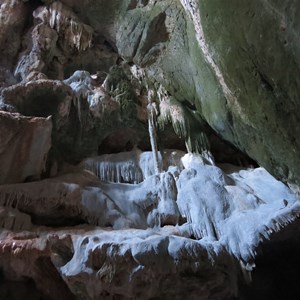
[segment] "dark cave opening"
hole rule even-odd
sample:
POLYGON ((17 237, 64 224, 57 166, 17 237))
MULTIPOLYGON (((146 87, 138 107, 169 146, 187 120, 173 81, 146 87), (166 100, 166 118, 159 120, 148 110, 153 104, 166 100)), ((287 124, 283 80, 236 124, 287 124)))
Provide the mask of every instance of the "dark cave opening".
POLYGON ((18 300, 22 299, 35 300, 52 300, 48 298, 45 298, 42 294, 37 288, 33 280, 32 279, 28 279, 23 281, 17 281, 9 280, 5 279, 2 275, 2 278, 0 278, 0 299, 3 300, 18 300))
POLYGON ((299 299, 300 291, 300 280, 297 266, 300 266, 300 257, 299 253, 300 241, 300 219, 297 219, 296 221, 284 228, 279 232, 272 235, 270 240, 267 240, 260 246, 258 255, 255 261, 256 267, 252 273, 252 282, 247 286, 243 285, 241 288, 241 300, 247 300, 261 299, 266 300, 281 300, 285 299, 294 300, 299 299))
MULTIPOLYGON (((230 164, 242 167, 253 167, 255 168, 259 166, 257 162, 251 158, 245 153, 240 150, 230 143, 220 137, 210 128, 206 129, 209 142, 210 150, 215 160, 216 164, 230 164)), ((129 128, 125 128, 114 131, 104 139, 102 141, 98 148, 98 155, 123 152, 132 150, 136 146, 143 151, 151 151, 151 148, 149 136, 136 140, 136 132, 129 128)), ((172 126, 167 126, 162 130, 158 129, 158 142, 159 150, 162 151, 165 149, 174 149, 186 151, 185 138, 177 136, 172 126)))

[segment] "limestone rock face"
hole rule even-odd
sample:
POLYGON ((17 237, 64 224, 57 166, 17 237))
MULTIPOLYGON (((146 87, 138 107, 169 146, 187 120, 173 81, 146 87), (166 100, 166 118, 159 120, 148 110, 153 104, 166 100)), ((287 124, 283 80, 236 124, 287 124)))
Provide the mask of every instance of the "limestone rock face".
POLYGON ((299 80, 299 41, 295 34, 299 29, 299 5, 294 1, 283 4, 277 0, 272 4, 262 1, 232 3, 228 5, 219 1, 186 1, 182 0, 171 4, 165 0, 154 4, 150 1, 146 6, 141 5, 127 11, 124 15, 117 38, 117 47, 123 58, 142 66, 147 66, 149 76, 153 76, 166 87, 168 91, 181 102, 188 101, 215 131, 244 151, 278 177, 290 183, 299 182, 299 169, 295 166, 299 165, 298 125, 299 121, 296 113, 299 108, 299 80))
POLYGON ((126 61, 145 68, 146 76, 164 86, 169 94, 198 112, 201 117, 221 136, 235 145, 279 178, 291 184, 298 184, 299 174, 296 168, 299 148, 297 136, 298 120, 295 112, 298 108, 298 103, 299 45, 296 33, 299 29, 298 7, 296 2, 283 3, 276 1, 270 5, 263 1, 233 3, 226 5, 220 2, 198 1, 127 1, 112 1, 108 4, 104 1, 44 1, 45 5, 34 5, 29 2, 17 1, 3 1, 1 8, 1 45, 6 44, 12 28, 15 36, 3 53, 2 74, 2 85, 10 85, 17 81, 48 77, 55 79, 65 79, 78 69, 83 69, 93 73, 100 71, 107 71, 120 57, 126 61), (24 29, 25 23, 29 18, 34 22, 32 27, 24 29), (26 32, 20 51, 22 29, 26 32), (13 61, 17 57, 18 64, 13 65, 13 61))
MULTIPOLYGON (((299 76, 300 71, 299 58, 299 40, 296 36, 300 29, 299 12, 299 4, 295 1, 284 3, 280 1, 255 1, 250 3, 246 1, 232 2, 228 5, 222 2, 198 1, 199 15, 201 22, 205 40, 216 65, 219 69, 230 92, 229 96, 222 86, 226 101, 226 109, 228 116, 226 121, 234 135, 230 140, 278 177, 292 183, 299 182, 299 171, 296 166, 299 162, 299 141, 297 137, 299 133, 299 117, 294 112, 299 109, 299 76)), ((194 16, 193 21, 195 26, 198 18, 194 16)), ((214 127, 221 133, 214 123, 214 127)), ((207 120, 212 119, 208 115, 207 120)))
POLYGON ((11 299, 118 299, 249 299, 243 293, 251 279, 261 245, 269 247, 267 240, 279 235, 283 226, 288 230, 299 216, 300 156, 299 129, 300 5, 296 0, 284 1, 163 0, 78 0, 42 1, 0 0, 0 299, 11 299))
MULTIPOLYGON (((0 242, 1 252, 0 262, 2 272, 4 272, 7 282, 11 281, 28 282, 30 278, 34 280, 33 289, 23 289, 21 285, 19 291, 10 287, 4 283, 1 287, 1 296, 6 297, 6 299, 18 299, 18 297, 28 294, 34 299, 38 299, 41 297, 48 299, 75 299, 65 284, 61 280, 59 275, 52 263, 50 258, 51 252, 51 246, 44 234, 26 232, 22 234, 13 234, 4 230, 1 234, 1 238, 0 242), (43 290, 42 294, 36 290, 43 290)), ((67 250, 64 255, 68 255, 67 250)))
POLYGON ((0 177, 0 184, 21 182, 28 180, 39 179, 43 171, 44 171, 48 152, 51 146, 51 140, 52 122, 50 118, 25 117, 16 113, 7 113, 0 110, 0 123, 1 127, 0 142, 0 160, 2 167, 0 177))
MULTIPOLYGON (((21 38, 16 38, 10 48, 10 57, 17 58, 18 63, 14 67, 9 59, 1 64, 5 78, 1 81, 5 85, 10 85, 18 80, 30 80, 44 76, 54 79, 67 79, 75 70, 82 69, 94 73, 98 71, 105 72, 120 58, 131 64, 133 63, 145 69, 146 77, 153 82, 162 85, 168 93, 188 109, 192 109, 220 135, 246 153, 276 176, 292 185, 298 183, 299 174, 296 168, 299 148, 297 136, 298 120, 296 114, 298 102, 298 40, 295 33, 299 30, 298 5, 294 2, 283 4, 276 2, 270 5, 263 1, 236 3, 225 5, 221 2, 197 1, 112 1, 108 4, 104 1, 43 1, 46 5, 34 5, 29 2, 15 1, 4 1, 1 9, 3 16, 1 34, 4 43, 12 27, 15 35, 23 29, 28 18, 33 20, 33 26, 25 29, 26 34, 20 51, 21 38)), ((189 134, 194 135, 203 129, 201 125, 191 127, 189 134)))
POLYGON ((0 64, 0 87, 14 84, 16 81, 13 75, 12 69, 15 58, 18 54, 21 45, 22 39, 22 33, 24 29, 27 20, 29 16, 30 12, 28 8, 24 2, 19 0, 4 0, 0 2, 0 49, 1 53, 0 64))

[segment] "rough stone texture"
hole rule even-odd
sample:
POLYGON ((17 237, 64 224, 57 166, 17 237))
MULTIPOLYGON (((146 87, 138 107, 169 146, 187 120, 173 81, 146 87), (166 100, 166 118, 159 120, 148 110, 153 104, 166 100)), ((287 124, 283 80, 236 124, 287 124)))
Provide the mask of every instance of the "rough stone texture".
POLYGON ((31 220, 30 216, 20 212, 18 209, 14 209, 11 207, 1 207, 0 210, 0 227, 9 230, 21 230, 31 230, 31 220))
MULTIPOLYGON (((216 257, 206 252, 208 251, 195 241, 178 237, 175 232, 165 229, 160 235, 149 232, 131 231, 120 231, 117 235, 109 230, 95 231, 93 227, 82 226, 57 232, 47 229, 37 231, 35 234, 2 232, 0 246, 0 267, 6 273, 6 281, 27 278, 32 278, 35 286, 42 291, 42 295, 48 299, 111 299, 112 297, 120 299, 165 299, 170 296, 175 299, 195 299, 194 291, 201 290, 201 299, 229 299, 234 297, 235 290, 234 283, 236 279, 229 270, 236 268, 235 264, 225 252, 216 257), (65 281, 61 281, 59 273, 56 269, 61 269, 61 275, 65 281), (210 268, 212 258, 214 262, 214 268, 210 268), (69 289, 78 297, 76 298, 70 293, 69 289), (74 244, 77 249, 72 249, 74 244), (77 264, 79 259, 82 264, 77 264), (134 234, 135 238, 129 238, 134 234), (197 252, 194 251, 196 244, 197 252), (169 237, 170 233, 175 235, 169 237), (183 261, 179 265, 178 261, 183 261)), ((18 299, 11 297, 7 299, 18 299)))
POLYGON ((52 161, 65 161, 73 163, 79 162, 82 158, 97 154, 100 148, 105 147, 105 140, 114 135, 122 135, 123 142, 119 140, 118 145, 119 152, 123 150, 130 144, 129 148, 137 144, 143 144, 147 135, 146 119, 144 116, 146 108, 137 97, 136 92, 130 86, 130 82, 121 68, 115 66, 107 76, 104 83, 100 75, 95 75, 97 79, 93 79, 88 71, 78 71, 63 82, 58 80, 40 79, 3 88, 0 95, 0 108, 6 111, 21 113, 26 116, 52 117, 53 123, 51 157, 52 161))
POLYGON ((284 4, 278 1, 271 4, 267 1, 241 2, 233 2, 228 5, 218 1, 202 1, 199 6, 197 1, 124 1, 110 1, 109 5, 103 1, 94 1, 92 6, 85 1, 62 1, 77 12, 79 17, 86 20, 95 31, 111 45, 125 60, 146 68, 149 77, 163 84, 167 91, 178 100, 195 107, 200 114, 216 132, 245 152, 279 178, 292 183, 297 183, 299 176, 296 163, 299 146, 297 142, 297 116, 291 112, 297 111, 297 92, 299 67, 298 62, 298 39, 296 33, 299 29, 297 2, 291 1, 284 4), (204 50, 198 44, 195 28, 200 24, 205 41, 204 50), (220 78, 208 60, 214 60, 213 66, 221 73, 224 82, 220 85, 220 78), (191 5, 193 17, 187 10, 191 5), (224 92, 224 83, 230 92, 224 92), (96 18, 97 13, 103 17, 96 18))
POLYGON ((0 162, 1 164, 0 183, 10 183, 23 182, 26 180, 30 180, 39 179, 42 173, 45 169, 47 154, 51 146, 51 140, 52 122, 50 118, 25 117, 16 113, 13 114, 0 111, 0 124, 1 128, 0 141, 0 162))
MULTIPOLYGON (((32 299, 232 299, 238 295, 246 299, 252 299, 244 284, 249 278, 258 245, 271 234, 295 219, 299 213, 298 201, 288 192, 277 200, 277 189, 265 191, 246 184, 243 175, 250 173, 257 179, 265 170, 243 171, 238 166, 222 165, 227 174, 216 168, 202 165, 213 162, 209 147, 217 162, 228 162, 247 167, 258 164, 299 192, 300 180, 299 162, 299 117, 300 7, 298 1, 238 0, 227 1, 219 0, 79 0, 43 1, 0 0, 0 185, 0 299, 20 299, 20 295, 32 299), (149 150, 148 121, 150 111, 156 116, 152 125, 158 134, 157 144, 160 149, 167 147, 203 153, 200 166, 183 171, 176 164, 166 174, 144 176, 135 159, 109 162, 111 155, 94 158, 98 155, 136 149, 149 150), (84 163, 76 165, 85 158, 97 166, 89 168, 95 175, 82 170, 84 163), (243 288, 237 289, 239 281, 243 288)), ((259 291, 255 277, 253 298, 267 297, 270 291, 259 291)), ((263 242, 268 252, 269 243, 263 242)), ((127 152, 119 156, 128 157, 127 152)))
POLYGON ((0 3, 0 50, 1 54, 0 61, 0 87, 10 85, 17 82, 13 76, 13 67, 14 60, 18 53, 21 43, 22 38, 21 37, 27 19, 29 14, 29 10, 23 2, 19 0, 2 0, 0 3), (10 38, 13 36, 15 38, 10 38))
MULTIPOLYGON (((33 280, 32 289, 29 289, 27 293, 33 297, 40 294, 43 298, 41 299, 75 299, 64 283, 60 278, 59 274, 51 262, 51 246, 45 234, 41 232, 16 234, 8 231, 2 231, 1 234, 0 247, 1 251, 0 262, 0 267, 5 276, 5 282, 1 284, 0 293, 1 291, 1 297, 8 297, 2 299, 17 299, 21 295, 15 290, 13 291, 6 286, 7 281, 31 282, 29 280, 33 280), (36 287, 40 292, 36 293, 34 287, 36 287)), ((65 255, 71 255, 66 251, 65 255)))
POLYGON ((240 109, 238 112, 236 103, 227 99, 227 111, 233 115, 230 126, 235 135, 232 141, 278 177, 288 181, 299 183, 299 145, 299 117, 295 112, 299 110, 299 76, 300 72, 299 57, 299 36, 300 24, 299 17, 300 9, 297 1, 284 2, 280 1, 234 1, 225 4, 221 1, 200 1, 200 10, 204 32, 216 62, 219 66, 229 87, 237 102, 240 109))
POLYGON ((282 3, 278 1, 270 3, 266 1, 233 1, 229 4, 221 1, 200 1, 181 1, 183 6, 187 10, 186 15, 178 3, 163 1, 157 3, 151 8, 151 1, 147 6, 129 10, 125 15, 120 27, 117 43, 120 54, 127 60, 143 66, 147 65, 149 75, 162 83, 172 95, 180 101, 190 102, 215 131, 244 151, 279 178, 292 183, 299 181, 299 171, 297 167, 299 163, 298 120, 297 114, 293 113, 299 109, 299 81, 299 58, 299 40, 296 34, 299 30, 299 10, 296 1, 282 3), (151 31, 157 22, 161 22, 160 29, 154 37, 151 31), (198 35, 204 38, 199 42, 198 35))
POLYGON ((235 269, 235 264, 221 249, 218 258, 211 254, 200 244, 194 241, 176 236, 176 232, 168 231, 167 227, 161 233, 152 235, 151 231, 147 232, 135 231, 133 240, 129 237, 133 235, 131 231, 107 232, 87 232, 84 238, 75 237, 76 248, 72 260, 60 269, 72 292, 77 295, 81 295, 86 299, 110 299, 110 297, 118 297, 122 299, 164 299, 168 298, 179 299, 185 298, 190 299, 229 299, 234 297, 235 289, 234 285, 235 279, 233 273, 226 271, 235 269), (85 284, 77 284, 82 281, 82 272, 89 272, 87 281, 84 280, 85 284), (211 268, 210 259, 214 259, 215 267, 211 268), (197 291, 201 286, 201 295, 197 296, 197 291), (77 264, 80 257, 82 264, 77 264), (207 275, 202 277, 203 272, 207 275))

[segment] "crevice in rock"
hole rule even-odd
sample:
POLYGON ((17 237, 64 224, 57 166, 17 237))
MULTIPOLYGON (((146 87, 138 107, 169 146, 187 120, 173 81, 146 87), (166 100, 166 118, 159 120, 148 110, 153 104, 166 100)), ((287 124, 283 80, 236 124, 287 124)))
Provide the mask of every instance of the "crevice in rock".
POLYGON ((33 224, 35 225, 42 226, 46 226, 56 228, 60 228, 70 226, 74 226, 78 225, 85 224, 87 223, 78 216, 78 218, 70 217, 60 217, 56 218, 51 216, 42 216, 31 214, 27 211, 26 213, 31 215, 31 219, 33 224))
MULTIPOLYGON (((33 279, 28 278, 21 281, 18 281, 8 280, 4 278, 3 274, 0 279, 0 290, 1 300, 18 300, 22 299, 35 300, 54 300, 48 297, 45 297, 43 293, 37 289, 33 279)), ((75 300, 75 296, 74 299, 75 300)))
POLYGON ((219 164, 227 163, 243 167, 258 167, 258 163, 233 145, 223 139, 215 133, 211 132, 208 137, 210 144, 210 150, 213 155, 214 158, 216 163, 219 164))
POLYGON ((262 74, 262 71, 261 73, 258 69, 257 72, 258 73, 263 86, 263 87, 271 92, 275 91, 274 90, 273 86, 272 85, 268 79, 267 79, 265 75, 262 74))
POLYGON ((139 56, 140 62, 141 67, 144 67, 154 62, 157 58, 163 49, 165 44, 169 39, 169 33, 165 24, 166 18, 166 14, 164 11, 154 18, 148 26, 149 26, 143 34, 140 46, 138 50, 137 56, 139 56))
POLYGON ((142 7, 148 5, 149 0, 131 0, 131 1, 128 6, 127 9, 127 10, 131 10, 142 7))
POLYGON ((41 256, 36 260, 34 268, 36 272, 34 279, 39 290, 44 294, 46 299, 53 300, 57 299, 72 300, 76 299, 73 294, 72 294, 66 284, 62 279, 59 273, 52 263, 50 258, 45 256, 41 256), (48 289, 45 289, 45 285, 48 285, 48 289))
POLYGON ((52 263, 54 263, 56 267, 61 267, 67 263, 71 260, 74 254, 74 252, 72 240, 70 236, 69 235, 64 238, 61 239, 56 236, 52 236, 50 239, 52 256, 52 263))

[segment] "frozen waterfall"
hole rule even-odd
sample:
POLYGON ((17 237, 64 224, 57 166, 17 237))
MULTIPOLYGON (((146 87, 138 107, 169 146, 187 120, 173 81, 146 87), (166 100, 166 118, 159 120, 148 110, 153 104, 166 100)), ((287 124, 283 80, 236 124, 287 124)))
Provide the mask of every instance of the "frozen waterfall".
MULTIPOLYGON (((298 199, 285 185, 274 178, 263 168, 250 169, 234 168, 226 172, 222 170, 223 166, 218 167, 205 157, 197 154, 185 154, 179 151, 169 150, 164 153, 164 161, 158 156, 159 161, 167 171, 156 174, 154 167, 152 153, 136 149, 130 152, 115 154, 105 155, 85 160, 81 165, 95 173, 104 182, 96 184, 106 196, 112 201, 119 211, 126 217, 127 227, 143 228, 167 225, 174 225, 182 236, 193 238, 208 243, 218 243, 224 247, 232 254, 246 263, 252 260, 255 255, 255 250, 261 240, 269 237, 273 231, 277 231, 282 227, 296 218, 300 212, 300 204, 298 199)), ((84 204, 88 206, 88 200, 84 204)))
MULTIPOLYGON (((133 151, 90 158, 82 162, 76 172, 36 182, 0 185, 0 205, 13 210, 17 208, 22 212, 33 211, 34 215, 40 219, 53 217, 57 219, 67 211, 70 218, 83 220, 90 224, 102 227, 109 227, 115 230, 149 230, 159 235, 166 231, 166 226, 179 237, 199 242, 208 249, 224 249, 239 260, 247 270, 251 270, 257 247, 263 239, 268 239, 271 233, 275 232, 298 217, 300 213, 300 202, 287 186, 275 179, 264 168, 242 168, 222 165, 218 166, 212 164, 207 158, 197 154, 186 154, 182 151, 166 150, 163 157, 157 156, 165 171, 156 174, 154 167, 152 153, 134 149, 133 151)), ((13 222, 14 216, 1 222, 13 222)), ((128 238, 134 239, 134 233, 128 238)))

